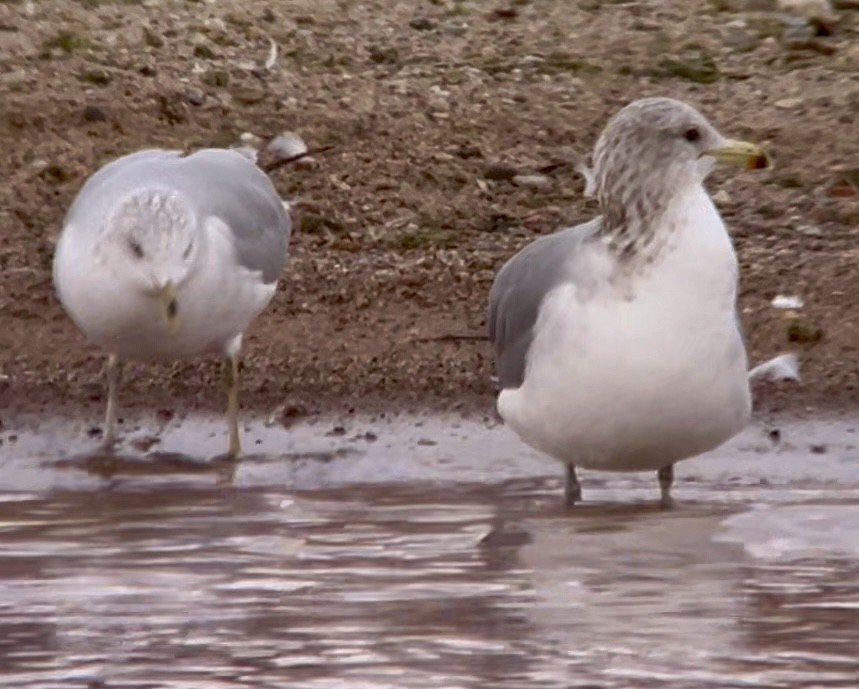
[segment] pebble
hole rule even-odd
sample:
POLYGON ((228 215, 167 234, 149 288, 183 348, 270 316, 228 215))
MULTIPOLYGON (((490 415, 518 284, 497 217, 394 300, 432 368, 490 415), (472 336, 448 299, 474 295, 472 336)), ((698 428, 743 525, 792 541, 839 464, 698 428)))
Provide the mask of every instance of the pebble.
POLYGON ((191 105, 197 106, 201 106, 205 103, 206 97, 204 92, 196 88, 192 88, 187 92, 186 97, 188 101, 191 105))
POLYGON ((307 146, 301 137, 294 132, 286 131, 275 137, 266 147, 265 151, 279 160, 293 157, 307 152, 307 146))
POLYGON ((255 134, 249 132, 245 132, 240 135, 239 139, 241 143, 252 147, 257 149, 261 148, 263 143, 263 139, 255 134))
POLYGON ((492 163, 487 166, 484 171, 484 177, 489 180, 500 181, 507 181, 511 180, 519 174, 518 170, 513 166, 505 163, 492 163))
POLYGON ((796 231, 803 235, 811 237, 818 237, 823 236, 823 232, 819 227, 812 225, 800 225, 796 227, 796 231))
POLYGON ((437 26, 433 21, 427 18, 423 17, 412 19, 409 23, 410 28, 419 31, 428 31, 433 29, 437 26))
POLYGON ((801 15, 808 18, 813 18, 817 19, 830 18, 835 14, 832 6, 828 0, 778 0, 778 9, 783 12, 801 15))
POLYGON ((97 106, 89 104, 85 107, 82 113, 82 117, 84 121, 93 123, 98 122, 107 122, 108 117, 105 111, 97 106))
POLYGON ((774 104, 776 108, 783 109, 792 109, 802 105, 804 99, 798 98, 787 98, 778 100, 774 104))
POLYGON ((512 177, 512 182, 517 186, 532 189, 537 189, 539 190, 546 189, 552 186, 553 182, 552 178, 545 175, 533 174, 518 174, 512 177))
POLYGON ((798 296, 794 295, 778 295, 771 300, 771 304, 774 308, 781 309, 798 309, 802 308, 804 304, 802 299, 798 296))
POLYGON ((713 194, 712 198, 716 203, 721 204, 727 204, 731 202, 731 196, 725 189, 721 189, 713 194))

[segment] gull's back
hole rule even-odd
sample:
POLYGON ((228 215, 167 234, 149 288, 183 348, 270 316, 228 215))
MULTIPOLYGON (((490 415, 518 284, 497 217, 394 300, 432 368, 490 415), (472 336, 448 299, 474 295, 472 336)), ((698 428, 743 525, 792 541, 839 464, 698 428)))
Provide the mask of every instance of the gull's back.
POLYGON ((530 243, 506 262, 497 274, 489 295, 489 336, 495 351, 498 382, 502 389, 519 388, 524 380, 528 352, 533 340, 533 331, 545 296, 564 281, 574 281, 577 277, 571 269, 584 244, 593 237, 599 225, 599 218, 540 238, 530 243))
POLYGON ((203 225, 207 218, 217 218, 229 228, 238 263, 249 270, 260 273, 264 283, 276 282, 286 262, 291 226, 289 216, 270 180, 254 163, 238 152, 225 149, 205 149, 186 156, 179 151, 153 149, 130 154, 107 164, 87 180, 69 210, 65 222, 66 231, 75 232, 74 242, 95 242, 100 235, 102 224, 115 204, 130 193, 149 188, 161 188, 177 192, 189 201, 203 225))

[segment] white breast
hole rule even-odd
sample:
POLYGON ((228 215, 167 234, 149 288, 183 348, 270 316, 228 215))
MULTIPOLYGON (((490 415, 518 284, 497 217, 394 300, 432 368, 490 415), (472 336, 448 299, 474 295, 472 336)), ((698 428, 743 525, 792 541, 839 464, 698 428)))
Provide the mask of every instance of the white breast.
MULTIPOLYGON (((667 218, 680 223, 671 240, 658 254, 653 264, 627 284, 606 280, 592 293, 584 297, 572 281, 555 288, 544 300, 529 353, 525 381, 519 389, 502 391, 498 401, 499 413, 527 443, 566 462, 606 470, 652 470, 708 450, 727 440, 746 424, 750 410, 746 357, 735 314, 737 266, 732 245, 719 215, 703 188, 682 206, 682 217, 667 218)), ((594 265, 611 260, 602 246, 579 258, 594 265)))
POLYGON ((58 245, 54 270, 59 297, 71 317, 88 338, 100 346, 124 359, 151 361, 168 361, 195 356, 210 351, 225 351, 233 339, 240 336, 268 303, 276 291, 276 283, 264 284, 260 275, 237 265, 228 229, 218 219, 209 219, 201 230, 205 235, 195 266, 187 280, 176 290, 179 309, 179 330, 173 334, 168 331, 159 304, 153 296, 140 291, 136 285, 102 261, 89 245, 74 241, 74 228, 66 228, 58 245))

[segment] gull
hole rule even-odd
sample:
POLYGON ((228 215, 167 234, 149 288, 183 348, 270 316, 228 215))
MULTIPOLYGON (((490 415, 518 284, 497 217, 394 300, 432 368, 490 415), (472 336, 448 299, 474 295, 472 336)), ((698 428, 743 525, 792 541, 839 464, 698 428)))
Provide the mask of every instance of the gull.
POLYGON ((243 334, 272 298, 286 260, 291 227, 289 215, 267 175, 238 151, 208 148, 186 156, 180 151, 152 149, 132 153, 108 163, 86 181, 68 210, 54 256, 53 277, 58 296, 66 312, 87 338, 108 352, 107 370, 108 390, 103 446, 109 449, 116 441, 117 392, 123 361, 167 362, 217 352, 224 356, 224 378, 228 396, 227 415, 229 436, 228 457, 237 457, 241 451, 238 423, 239 361, 243 334))
POLYGON ((693 106, 669 98, 647 98, 631 102, 609 121, 594 147, 593 190, 601 212, 594 220, 539 238, 514 255, 498 272, 489 297, 489 333, 494 349, 500 391, 496 405, 502 419, 526 444, 566 464, 565 499, 570 507, 582 499, 575 467, 607 471, 658 471, 662 507, 670 506, 675 463, 715 448, 739 432, 749 422, 751 403, 747 358, 737 314, 738 262, 724 223, 704 187, 704 180, 718 161, 755 169, 770 167, 770 160, 758 145, 724 138, 693 106))

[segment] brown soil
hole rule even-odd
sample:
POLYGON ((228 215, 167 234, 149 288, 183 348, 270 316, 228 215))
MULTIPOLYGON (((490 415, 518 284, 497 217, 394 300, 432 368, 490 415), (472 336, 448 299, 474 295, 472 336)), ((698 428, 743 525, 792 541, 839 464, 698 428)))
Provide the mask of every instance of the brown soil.
MULTIPOLYGON (((658 1, 636 3, 547 0, 397 2, 393 0, 248 0, 212 3, 171 0, 0 0, 0 216, 0 409, 12 410, 59 402, 100 407, 102 355, 78 334, 53 295, 50 269, 54 243, 66 209, 86 176, 117 155, 148 146, 191 147, 234 144, 245 131, 267 138, 283 130, 298 131, 311 147, 333 145, 311 165, 283 168, 272 175, 283 197, 301 202, 302 218, 279 294, 247 336, 243 406, 267 412, 284 404, 295 412, 384 405, 492 409, 491 350, 482 336, 487 293, 495 271, 517 248, 562 224, 580 222, 596 213, 572 164, 588 153, 606 118, 628 101, 646 95, 670 95, 698 105, 725 134, 763 143, 777 162, 773 172, 717 175, 711 186, 735 238, 742 265, 741 310, 753 363, 790 348, 803 352, 803 385, 774 392, 773 403, 798 411, 853 403, 859 381, 857 279, 859 202, 859 10, 846 8, 820 22, 742 9, 778 3, 658 1), (545 170, 549 180, 545 188, 519 187, 502 177, 545 170), (796 315, 774 309, 769 303, 776 294, 800 295, 806 304, 796 315), (262 70, 271 37, 281 49, 274 70, 262 70)), ((123 405, 220 409, 223 405, 214 361, 131 367, 122 392, 123 405)))

